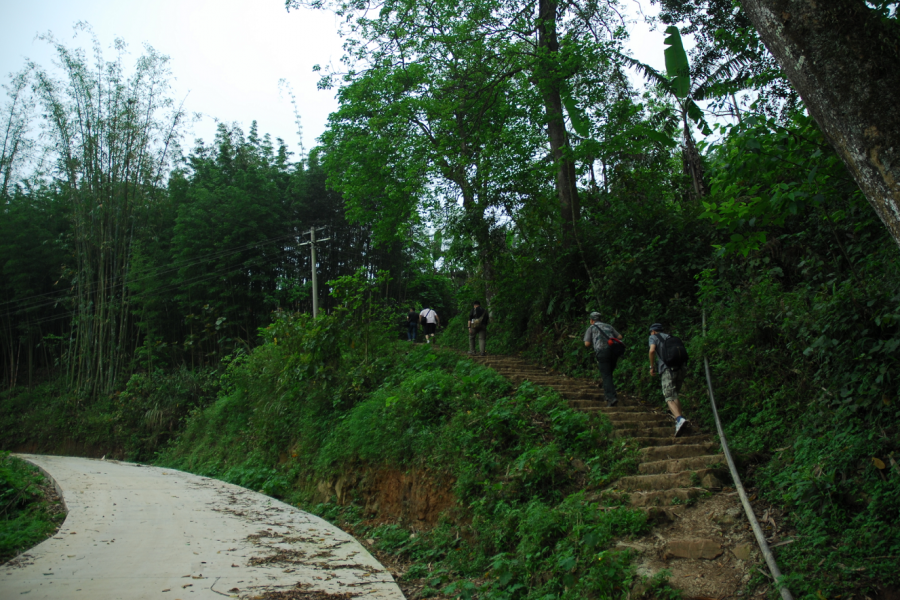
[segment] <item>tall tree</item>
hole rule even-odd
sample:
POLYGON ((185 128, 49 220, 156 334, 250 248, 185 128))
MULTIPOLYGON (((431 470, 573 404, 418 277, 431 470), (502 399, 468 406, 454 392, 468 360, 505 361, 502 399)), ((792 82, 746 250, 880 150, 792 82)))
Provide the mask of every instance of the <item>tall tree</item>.
POLYGON ((847 166, 869 202, 891 234, 896 243, 900 246, 900 112, 896 108, 900 87, 900 24, 897 20, 897 3, 883 0, 866 4, 861 0, 832 0, 825 2, 810 0, 741 0, 742 5, 764 42, 802 98, 807 108, 847 166))
MULTIPOLYGON (((428 181, 422 174, 430 169, 457 186, 465 208, 474 206, 476 197, 483 210, 502 203, 501 197, 522 186, 515 183, 500 193, 491 180, 496 174, 506 181, 510 172, 547 171, 555 188, 558 206, 556 223, 565 239, 571 239, 579 211, 576 157, 566 125, 574 103, 572 82, 578 72, 603 69, 603 62, 578 61, 578 52, 584 45, 604 46, 616 37, 602 27, 587 27, 582 24, 599 25, 608 14, 596 4, 576 10, 550 0, 531 1, 525 5, 495 0, 466 3, 451 0, 423 3, 418 0, 384 1, 375 17, 361 10, 351 25, 348 62, 354 67, 344 76, 346 92, 341 106, 352 112, 351 96, 364 90, 357 83, 367 80, 367 92, 380 94, 381 106, 358 111, 370 124, 355 129, 359 149, 371 142, 364 141, 381 123, 397 137, 382 160, 382 165, 408 150, 419 162, 419 168, 400 171, 428 181), (542 148, 534 148, 531 132, 517 142, 507 132, 528 130, 543 132, 542 148), (423 138, 430 138, 430 148, 424 153, 412 151, 404 137, 423 138), (490 165, 511 155, 519 155, 502 167, 490 165), (508 128, 523 118, 527 119, 525 128, 508 128), (393 107, 400 103, 406 110, 393 107)), ((341 15, 355 15, 356 6, 334 3, 330 6, 341 15)), ((544 194, 533 188, 528 195, 533 199, 544 194)), ((301 0, 287 0, 288 8, 302 4, 301 0)), ((368 160, 379 161, 377 153, 368 160)), ((308 3, 319 8, 324 3, 308 3)))
POLYGON ((46 136, 53 149, 59 188, 68 202, 72 223, 72 268, 74 327, 68 350, 69 373, 73 386, 92 395, 112 389, 128 362, 131 321, 128 306, 128 284, 136 208, 153 202, 159 197, 183 116, 168 95, 170 73, 167 58, 147 46, 130 75, 125 64, 126 46, 122 40, 115 41, 116 59, 105 61, 98 40, 93 38, 93 65, 81 49, 71 50, 49 36, 44 39, 54 47, 62 71, 60 76, 34 64, 36 96, 45 117, 46 136))

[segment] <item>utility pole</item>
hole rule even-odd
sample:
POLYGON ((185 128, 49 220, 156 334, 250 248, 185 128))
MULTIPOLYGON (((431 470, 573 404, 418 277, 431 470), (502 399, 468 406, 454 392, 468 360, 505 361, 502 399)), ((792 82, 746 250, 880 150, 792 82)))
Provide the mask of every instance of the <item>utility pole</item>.
MULTIPOLYGON (((313 318, 317 318, 318 308, 317 266, 316 243, 315 231, 320 231, 325 229, 325 227, 318 227, 320 228, 310 227, 310 242, 301 243, 300 246, 309 244, 311 247, 311 264, 312 286, 312 312, 313 318)), ((329 238, 318 240, 322 242, 331 240, 329 238)))

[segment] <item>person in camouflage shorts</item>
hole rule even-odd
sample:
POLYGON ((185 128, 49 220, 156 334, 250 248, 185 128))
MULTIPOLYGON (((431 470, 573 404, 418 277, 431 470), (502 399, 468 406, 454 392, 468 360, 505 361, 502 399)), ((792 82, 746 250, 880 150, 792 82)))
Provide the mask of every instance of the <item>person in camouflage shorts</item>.
POLYGON ((661 342, 669 337, 666 333, 662 333, 663 325, 659 323, 655 323, 650 326, 649 349, 650 371, 651 375, 660 374, 664 398, 670 411, 676 419, 675 430, 676 438, 689 427, 689 423, 683 415, 678 396, 686 375, 686 368, 669 368, 657 354, 657 349, 661 342))

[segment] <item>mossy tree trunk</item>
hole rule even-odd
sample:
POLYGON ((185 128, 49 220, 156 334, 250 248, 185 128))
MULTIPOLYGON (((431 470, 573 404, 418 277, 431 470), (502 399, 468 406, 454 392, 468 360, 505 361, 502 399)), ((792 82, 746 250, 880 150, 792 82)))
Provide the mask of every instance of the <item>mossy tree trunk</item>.
POLYGON ((900 113, 895 105, 900 92, 900 27, 896 19, 887 18, 860 0, 741 0, 745 11, 759 32, 760 37, 779 63, 806 106, 842 159, 872 206, 900 246, 900 113))

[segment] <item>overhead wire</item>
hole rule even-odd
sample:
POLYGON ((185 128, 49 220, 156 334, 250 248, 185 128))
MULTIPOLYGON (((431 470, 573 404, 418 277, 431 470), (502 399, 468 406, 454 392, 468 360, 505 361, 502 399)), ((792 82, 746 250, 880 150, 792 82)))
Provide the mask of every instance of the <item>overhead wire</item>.
MULTIPOLYGON (((187 280, 181 281, 176 284, 171 284, 160 289, 156 288, 131 295, 128 299, 140 298, 146 295, 158 295, 178 288, 186 284, 193 284, 219 277, 223 277, 232 273, 245 269, 247 265, 241 265, 235 268, 207 273, 193 277, 187 280)), ((29 325, 38 325, 54 321, 72 317, 74 310, 67 310, 64 314, 57 315, 26 322, 29 325)), ((9 331, 13 329, 12 327, 0 327, 0 331, 9 331)))
MULTIPOLYGON (((181 264, 175 264, 163 269, 156 270, 145 276, 110 285, 108 289, 112 290, 159 276, 163 274, 219 259, 245 250, 290 238, 297 238, 303 235, 304 231, 300 231, 255 242, 211 253, 181 264)), ((258 261, 258 256, 232 269, 218 270, 168 284, 161 287, 133 293, 128 296, 129 300, 142 298, 148 296, 164 294, 182 287, 225 276, 253 266, 250 262, 258 261)), ((341 262, 372 266, 367 258, 378 258, 385 253, 370 249, 369 254, 363 253, 361 264, 356 262, 361 258, 360 253, 331 244, 323 244, 321 252, 331 258, 336 258, 341 262), (347 261, 340 260, 352 257, 357 260, 347 261)), ((55 296, 47 300, 17 307, 16 311, 27 311, 54 305, 71 298, 67 289, 59 292, 51 292, 31 296, 21 300, 51 296, 55 296)), ((66 310, 64 313, 28 321, 30 327, 73 317, 74 310, 66 310)), ((16 326, 12 324, 6 327, 0 327, 0 331, 12 331, 16 326)), ((0 306, 22 301, 20 300, 1 302, 0 306)), ((280 257, 272 257, 267 259, 263 259, 263 263, 272 261, 280 257)), ((98 285, 94 285, 88 290, 92 291, 98 285)))
MULTIPOLYGON (((162 269, 156 270, 143 277, 133 278, 121 283, 112 284, 109 288, 132 284, 178 270, 219 259, 246 250, 293 237, 297 237, 296 234, 287 234, 282 236, 278 236, 260 241, 215 252, 182 264, 174 264, 162 269)), ((53 296, 59 298, 33 303, 14 310, 30 310, 52 305, 63 299, 69 294, 69 290, 60 290, 31 296, 24 298, 0 302, 0 307, 10 304, 22 302, 29 299, 53 296)), ((91 284, 87 289, 87 293, 95 292, 94 288, 99 287, 99 284, 91 284)))

